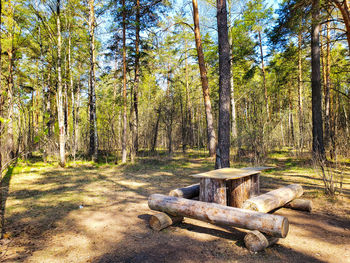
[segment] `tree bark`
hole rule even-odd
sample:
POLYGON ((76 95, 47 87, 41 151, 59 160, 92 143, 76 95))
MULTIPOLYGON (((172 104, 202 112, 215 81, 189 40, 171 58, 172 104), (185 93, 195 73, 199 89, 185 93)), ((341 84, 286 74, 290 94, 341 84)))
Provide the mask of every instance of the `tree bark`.
MULTIPOLYGON (((2 173, 2 163, 3 159, 2 158, 3 154, 2 149, 3 151, 2 144, 2 140, 1 136, 3 133, 2 131, 3 127, 1 118, 3 118, 3 113, 4 93, 1 79, 2 73, 2 47, 1 43, 2 35, 2 1, 0 1, 0 135, 1 133, 0 138, 0 189, 1 189, 2 173)), ((0 190, 0 203, 2 199, 2 197, 1 190, 0 190)), ((3 237, 1 236, 0 236, 1 239, 3 237)))
POLYGON ((122 13, 122 19, 123 29, 122 33, 123 49, 123 121, 122 140, 122 163, 126 163, 127 159, 127 103, 126 82, 126 15, 125 4, 125 0, 123 0, 122 3, 123 12, 122 13))
POLYGON ((217 23, 218 31, 219 53, 219 118, 218 147, 220 150, 221 158, 221 164, 222 168, 230 166, 230 78, 231 74, 230 65, 230 49, 228 39, 227 16, 226 4, 226 0, 217 0, 217 23))
POLYGON ((196 219, 215 224, 232 226, 247 229, 256 230, 278 237, 286 237, 288 233, 289 227, 288 219, 282 216, 262 213, 258 212, 211 203, 197 201, 157 194, 152 194, 148 200, 148 206, 153 210, 164 212, 173 216, 182 216, 196 219))
POLYGON ((14 60, 14 38, 13 34, 14 26, 14 12, 13 7, 10 0, 8 2, 8 6, 9 12, 8 16, 10 27, 8 31, 8 37, 10 44, 7 50, 8 60, 8 77, 7 100, 7 104, 8 108, 7 117, 8 121, 7 125, 7 135, 6 139, 7 151, 7 160, 13 159, 15 154, 14 151, 14 146, 13 117, 14 111, 13 107, 14 85, 13 58, 14 60))
POLYGON ((262 45, 262 40, 261 33, 262 32, 258 31, 258 35, 260 51, 261 61, 262 68, 263 82, 263 87, 264 91, 265 101, 266 112, 268 119, 270 119, 269 106, 268 99, 268 95, 266 83, 266 75, 264 63, 264 57, 262 45))
POLYGON ((199 200, 204 202, 211 203, 211 202, 227 206, 226 180, 222 180, 209 178, 201 178, 200 181, 200 187, 199 200))
POLYGON ((329 146, 330 138, 330 65, 330 22, 328 21, 326 25, 326 53, 325 74, 325 87, 324 92, 325 90, 324 96, 324 100, 325 114, 324 118, 325 124, 325 131, 324 140, 325 146, 328 150, 329 146))
POLYGON ((303 141, 304 134, 303 113, 303 90, 302 69, 302 38, 301 27, 301 23, 299 24, 298 41, 298 110, 299 130, 299 147, 301 151, 303 149, 304 139, 303 141))
POLYGON ((137 0, 136 13, 136 32, 135 48, 136 52, 135 63, 135 77, 134 98, 134 108, 136 124, 134 127, 134 141, 133 141, 135 152, 137 153, 139 148, 138 137, 139 122, 138 105, 138 93, 139 89, 140 69, 140 50, 139 52, 140 38, 140 0, 137 0))
POLYGON ((320 159, 324 159, 325 155, 323 139, 323 132, 322 113, 321 100, 322 102, 321 93, 320 63, 320 48, 319 44, 320 18, 320 5, 319 0, 312 0, 312 21, 311 44, 311 63, 312 71, 311 75, 312 89, 312 126, 313 142, 312 149, 314 158, 320 159))
POLYGON ((90 11, 89 16, 89 20, 90 54, 90 61, 89 84, 89 115, 90 123, 89 128, 90 134, 90 141, 89 154, 92 158, 93 161, 97 161, 98 155, 98 141, 97 128, 96 105, 95 82, 95 62, 96 64, 95 57, 95 21, 94 4, 94 0, 90 0, 89 3, 90 11))
POLYGON ((64 118, 63 105, 62 82, 62 77, 61 73, 62 61, 61 54, 62 44, 61 35, 60 12, 60 0, 57 0, 57 4, 56 8, 57 14, 57 22, 56 20, 57 26, 57 63, 58 81, 57 86, 58 84, 57 91, 57 112, 58 116, 59 136, 59 143, 60 157, 60 161, 59 163, 61 167, 65 167, 65 133, 64 118))
POLYGON ((199 183, 197 184, 189 185, 189 186, 172 190, 169 192, 169 196, 173 196, 178 197, 189 199, 195 198, 199 196, 200 189, 200 185, 199 183))
POLYGON ((159 107, 157 110, 157 118, 156 123, 154 129, 154 133, 153 133, 154 135, 152 143, 151 152, 154 152, 156 147, 158 135, 159 125, 161 114, 161 103, 159 107))
MULTIPOLYGON (((198 5, 197 0, 192 0, 193 8, 194 31, 197 53, 199 66, 201 79, 203 96, 206 116, 207 126, 207 140, 209 153, 210 157, 215 155, 216 147, 216 137, 214 128, 214 124, 210 99, 209 91, 209 87, 206 68, 205 63, 204 56, 202 48, 199 23, 198 5)), ((226 32, 227 30, 227 23, 226 25, 226 32)))

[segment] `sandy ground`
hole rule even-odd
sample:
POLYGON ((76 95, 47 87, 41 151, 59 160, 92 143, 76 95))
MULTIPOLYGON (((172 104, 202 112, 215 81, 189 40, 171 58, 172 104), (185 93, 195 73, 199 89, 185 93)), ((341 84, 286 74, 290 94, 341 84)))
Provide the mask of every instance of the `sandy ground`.
MULTIPOLYGON (((170 227, 159 232, 150 229, 148 223, 149 217, 153 212, 147 207, 147 197, 153 193, 167 194, 171 189, 195 182, 188 174, 210 169, 205 160, 199 159, 194 161, 188 161, 187 168, 172 166, 160 169, 163 164, 142 164, 136 169, 118 166, 88 167, 73 167, 65 170, 58 168, 36 169, 27 175, 23 173, 12 176, 13 190, 10 189, 7 204, 8 210, 6 219, 7 225, 6 238, 0 242, 0 262, 7 262, 183 262, 330 262, 341 263, 350 262, 350 217, 349 190, 345 189, 343 198, 332 202, 324 198, 306 194, 307 198, 313 199, 314 209, 311 214, 287 209, 280 209, 275 213, 289 217, 290 227, 288 236, 263 252, 251 253, 244 246, 243 239, 245 232, 241 229, 219 227, 199 221, 186 218, 180 225, 170 227), (39 174, 32 186, 28 187, 31 173, 39 174)), ((291 180, 291 175, 281 173, 271 174, 261 177, 263 190, 274 188, 287 183, 291 180)), ((305 183, 305 188, 311 191, 319 186, 305 183)))

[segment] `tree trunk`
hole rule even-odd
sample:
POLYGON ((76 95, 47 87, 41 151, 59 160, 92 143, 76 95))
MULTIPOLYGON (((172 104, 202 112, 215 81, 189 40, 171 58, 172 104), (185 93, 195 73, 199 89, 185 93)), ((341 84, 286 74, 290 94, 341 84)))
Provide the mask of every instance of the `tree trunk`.
POLYGON ((230 49, 228 39, 227 16, 226 4, 226 0, 217 0, 217 23, 218 31, 219 53, 219 118, 218 147, 220 150, 220 154, 221 164, 222 168, 230 166, 230 78, 231 74, 230 65, 230 49))
POLYGON ((325 89, 324 100, 325 114, 324 118, 325 124, 325 133, 324 140, 325 146, 328 150, 329 146, 330 138, 330 65, 330 22, 328 21, 326 25, 327 30, 326 43, 326 55, 325 76, 325 89))
POLYGON ((126 163, 127 159, 127 103, 126 82, 126 15, 125 4, 125 0, 123 0, 122 3, 123 12, 122 13, 122 19, 123 29, 122 33, 123 49, 123 121, 122 140, 122 163, 126 163))
MULTIPOLYGON (((201 79, 205 110, 206 115, 207 127, 207 140, 209 153, 210 157, 215 155, 216 147, 216 137, 214 128, 214 124, 211 105, 209 91, 209 87, 206 68, 205 63, 204 56, 202 48, 200 32, 199 23, 198 5, 197 0, 192 0, 193 8, 194 30, 195 39, 198 59, 199 66, 201 79)), ((227 18, 226 20, 226 32, 227 30, 227 18)))
POLYGON ((15 154, 14 153, 14 142, 13 119, 14 111, 13 107, 14 85, 13 66, 14 60, 13 62, 14 56, 14 38, 13 34, 14 26, 14 8, 12 5, 11 1, 8 1, 8 7, 9 11, 8 18, 10 21, 11 26, 8 30, 8 34, 9 46, 7 50, 8 60, 8 81, 7 100, 8 108, 7 117, 8 121, 7 125, 7 135, 6 139, 7 151, 7 161, 13 159, 15 154))
MULTIPOLYGON (((13 107, 14 85, 13 70, 13 47, 11 44, 11 46, 8 50, 8 61, 9 59, 8 66, 9 75, 8 80, 8 90, 7 94, 8 112, 7 117, 8 121, 7 126, 7 150, 8 158, 6 159, 10 160, 14 158, 14 144, 13 123, 13 116, 14 112, 13 107)), ((10 33, 12 41, 11 42, 13 45, 13 38, 12 33, 10 33)))
POLYGON ((264 64, 264 56, 263 52, 262 41, 261 33, 262 32, 258 31, 258 35, 260 51, 261 61, 262 68, 263 82, 263 86, 265 99, 266 113, 269 120, 270 118, 269 108, 268 99, 268 95, 266 83, 266 74, 264 64))
POLYGON ((151 152, 154 152, 156 147, 158 134, 160 118, 161 116, 161 104, 157 110, 157 118, 156 123, 155 125, 153 134, 154 134, 151 150, 151 152))
POLYGON ((292 184, 285 187, 280 188, 266 193, 262 195, 256 196, 245 201, 242 207, 244 209, 248 209, 265 213, 267 213, 275 209, 283 206, 294 199, 300 197, 303 193, 303 189, 300 185, 296 184, 292 184))
POLYGON ((140 0, 137 0, 136 13, 136 32, 135 48, 136 52, 135 63, 135 77, 134 98, 134 108, 136 124, 134 127, 134 135, 133 139, 134 149, 136 153, 137 153, 139 149, 138 136, 139 123, 138 104, 138 100, 139 80, 140 56, 139 46, 140 38, 140 0))
MULTIPOLYGON (((2 47, 1 43, 2 35, 2 1, 0 1, 0 119, 3 118, 3 106, 4 100, 3 96, 4 96, 3 86, 1 81, 2 71, 2 47)), ((2 179, 2 164, 3 160, 2 157, 3 152, 2 139, 0 135, 0 203, 2 199, 1 183, 2 179)), ((3 134, 2 128, 3 130, 2 120, 0 120, 0 134, 3 134)), ((1 234, 0 239, 2 239, 2 235, 1 234)))
POLYGON ((61 54, 62 44, 61 35, 60 12, 60 0, 57 0, 57 4, 56 8, 57 12, 57 53, 57 63, 58 81, 57 86, 58 84, 57 91, 57 112, 58 116, 59 136, 59 143, 60 157, 60 161, 59 163, 61 167, 65 167, 65 128, 64 123, 63 100, 62 88, 61 61, 62 61, 61 54))
POLYGON ((319 36, 320 26, 319 22, 320 12, 320 5, 319 0, 312 0, 312 22, 311 45, 311 63, 312 71, 311 75, 312 89, 312 126, 313 142, 312 149, 314 158, 321 159, 325 159, 325 154, 323 140, 322 108, 321 105, 322 98, 321 97, 321 89, 320 66, 320 55, 319 36))
POLYGON ((94 44, 95 38, 95 21, 94 4, 94 0, 90 0, 89 3, 90 10, 89 19, 90 55, 90 62, 89 85, 89 116, 90 122, 89 126, 90 136, 90 141, 89 154, 92 158, 93 161, 97 161, 98 155, 98 140, 97 129, 96 106, 95 82, 95 42, 94 44))
POLYGON ((268 214, 237 208, 211 203, 196 201, 175 197, 157 194, 153 194, 148 199, 148 206, 153 210, 164 212, 173 216, 183 216, 200 220, 214 224, 232 226, 247 229, 256 230, 278 237, 286 237, 288 233, 289 227, 288 219, 282 216, 268 214))
POLYGON ((295 140, 294 129, 293 111, 293 106, 292 93, 290 83, 289 86, 288 92, 289 112, 289 124, 290 142, 290 146, 294 147, 295 140))
POLYGON ((299 132, 300 136, 299 141, 299 147, 301 151, 303 148, 304 127, 303 122, 303 91, 302 70, 302 39, 301 28, 301 24, 299 25, 298 40, 298 110, 299 128, 299 132))

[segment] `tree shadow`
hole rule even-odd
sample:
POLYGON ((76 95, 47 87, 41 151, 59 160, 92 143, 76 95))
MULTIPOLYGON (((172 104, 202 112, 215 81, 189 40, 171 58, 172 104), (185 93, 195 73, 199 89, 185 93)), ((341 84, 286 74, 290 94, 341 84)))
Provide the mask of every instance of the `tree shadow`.
POLYGON ((6 231, 5 220, 6 203, 8 196, 10 183, 15 165, 8 167, 6 174, 2 179, 1 177, 0 186, 0 206, 1 234, 0 239, 3 239, 4 235, 6 231))

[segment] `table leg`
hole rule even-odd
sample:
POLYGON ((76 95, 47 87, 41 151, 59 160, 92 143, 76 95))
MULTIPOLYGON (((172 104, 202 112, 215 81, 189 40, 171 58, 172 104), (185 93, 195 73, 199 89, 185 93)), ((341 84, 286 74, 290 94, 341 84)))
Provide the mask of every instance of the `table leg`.
POLYGON ((226 186, 226 182, 225 180, 206 178, 201 178, 200 181, 200 193, 199 200, 205 202, 210 202, 217 203, 223 205, 227 205, 226 186))

